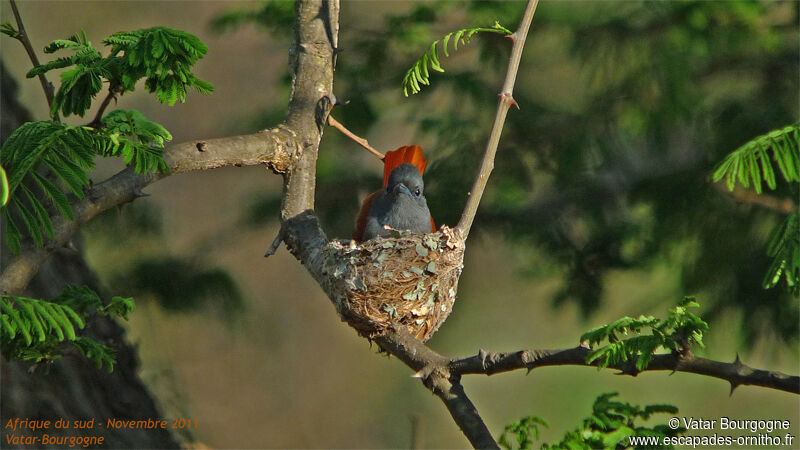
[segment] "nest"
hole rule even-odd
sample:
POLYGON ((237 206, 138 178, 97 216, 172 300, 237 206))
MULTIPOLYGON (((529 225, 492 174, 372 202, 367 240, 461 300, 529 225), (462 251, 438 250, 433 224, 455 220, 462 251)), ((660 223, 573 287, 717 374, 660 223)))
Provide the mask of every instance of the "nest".
POLYGON ((330 243, 327 264, 336 297, 336 306, 340 316, 362 335, 371 338, 393 327, 404 326, 410 334, 423 341, 429 339, 450 314, 455 301, 458 281, 463 267, 464 244, 455 235, 452 229, 444 226, 439 232, 427 234, 396 233, 393 237, 375 239, 357 245, 352 241, 334 241, 330 243))

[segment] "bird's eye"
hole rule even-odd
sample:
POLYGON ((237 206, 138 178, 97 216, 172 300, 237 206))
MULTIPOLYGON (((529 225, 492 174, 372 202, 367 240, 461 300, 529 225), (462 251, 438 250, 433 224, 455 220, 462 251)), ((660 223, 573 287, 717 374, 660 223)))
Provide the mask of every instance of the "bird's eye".
POLYGON ((419 188, 416 188, 415 192, 415 196, 419 197, 421 194, 421 192, 419 188))

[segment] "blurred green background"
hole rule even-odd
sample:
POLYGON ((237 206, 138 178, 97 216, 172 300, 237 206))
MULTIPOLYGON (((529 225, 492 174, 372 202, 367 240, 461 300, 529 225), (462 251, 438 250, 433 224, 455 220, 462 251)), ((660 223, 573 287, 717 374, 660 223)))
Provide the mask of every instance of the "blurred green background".
MULTIPOLYGON (((523 56, 514 96, 522 109, 510 111, 494 172, 473 229, 454 313, 429 343, 442 354, 467 356, 483 349, 499 351, 575 346, 581 332, 624 315, 662 315, 684 295, 696 295, 711 326, 702 355, 731 362, 737 353, 749 366, 800 373, 798 300, 783 289, 761 290, 761 279, 769 264, 765 242, 782 215, 755 205, 738 203, 710 183, 709 172, 726 154, 756 136, 798 120, 798 2, 620 2, 541 2, 523 56)), ((303 447, 407 447, 411 441, 411 416, 419 417, 421 444, 426 447, 465 447, 467 443, 438 399, 428 393, 401 362, 381 356, 342 322, 310 276, 285 250, 266 260, 262 256, 276 234, 281 180, 262 168, 230 168, 169 178, 146 189, 151 196, 98 217, 82 232, 88 258, 110 293, 135 296, 138 308, 127 327, 142 356, 142 377, 157 396, 166 416, 198 419, 199 427, 188 438, 216 448, 303 447)), ((349 104, 335 108, 334 117, 382 151, 409 144, 421 144, 431 162, 426 173, 426 195, 437 223, 456 223, 489 131, 510 48, 507 39, 483 34, 441 63, 448 72, 431 76, 434 85, 406 99, 399 84, 406 71, 434 40, 455 29, 500 23, 513 30, 524 8, 524 2, 402 2, 344 1, 341 6, 340 50, 333 92, 349 104)), ((120 99, 120 107, 139 109, 169 129, 176 142, 252 132, 282 121, 288 99, 287 50, 292 35, 290 2, 22 2, 20 9, 35 48, 84 28, 95 45, 112 32, 162 25, 197 34, 210 48, 196 75, 215 84, 213 96, 190 95, 186 103, 170 108, 157 103, 141 90, 120 99)), ((681 416, 788 419, 798 435, 800 404, 796 396, 743 385, 731 396, 726 382, 687 374, 645 373, 634 379, 588 368, 562 367, 464 379, 464 386, 496 437, 506 423, 532 413, 550 421, 542 441, 555 441, 587 415, 595 395, 616 390, 624 402, 676 404, 681 416)), ((362 196, 378 187, 383 171, 378 161, 330 128, 321 144, 317 208, 329 237, 348 238, 362 196)), ((23 78, 30 65, 22 48, 12 39, 0 39, 2 58, 20 84, 20 98, 40 121, 48 115, 39 82, 23 78)), ((119 161, 101 161, 92 178, 97 182, 120 169, 119 161)), ((780 184, 770 195, 798 200, 797 188, 780 184)), ((2 3, 0 14, 10 17, 8 4, 2 3)))

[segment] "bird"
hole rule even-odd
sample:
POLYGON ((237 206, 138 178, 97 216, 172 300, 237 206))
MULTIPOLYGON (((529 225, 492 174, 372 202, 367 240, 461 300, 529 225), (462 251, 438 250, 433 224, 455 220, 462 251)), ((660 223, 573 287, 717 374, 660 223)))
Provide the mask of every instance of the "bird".
POLYGON ((356 242, 364 242, 380 236, 385 236, 390 233, 386 226, 396 230, 406 230, 415 233, 435 232, 436 228, 424 195, 424 182, 422 176, 428 161, 423 155, 422 149, 417 145, 401 147, 395 150, 387 152, 384 158, 384 174, 383 189, 372 193, 364 199, 356 223, 356 228, 352 237, 356 242))

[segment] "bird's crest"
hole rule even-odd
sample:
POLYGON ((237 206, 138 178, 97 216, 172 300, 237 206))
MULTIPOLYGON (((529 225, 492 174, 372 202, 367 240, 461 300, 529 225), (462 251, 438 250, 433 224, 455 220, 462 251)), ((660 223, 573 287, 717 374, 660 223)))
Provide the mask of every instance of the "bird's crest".
POLYGON ((423 156, 423 151, 420 146, 416 145, 404 146, 392 151, 385 152, 384 161, 384 174, 383 187, 386 187, 392 170, 398 166, 405 163, 409 163, 417 167, 422 175, 429 161, 423 156))

